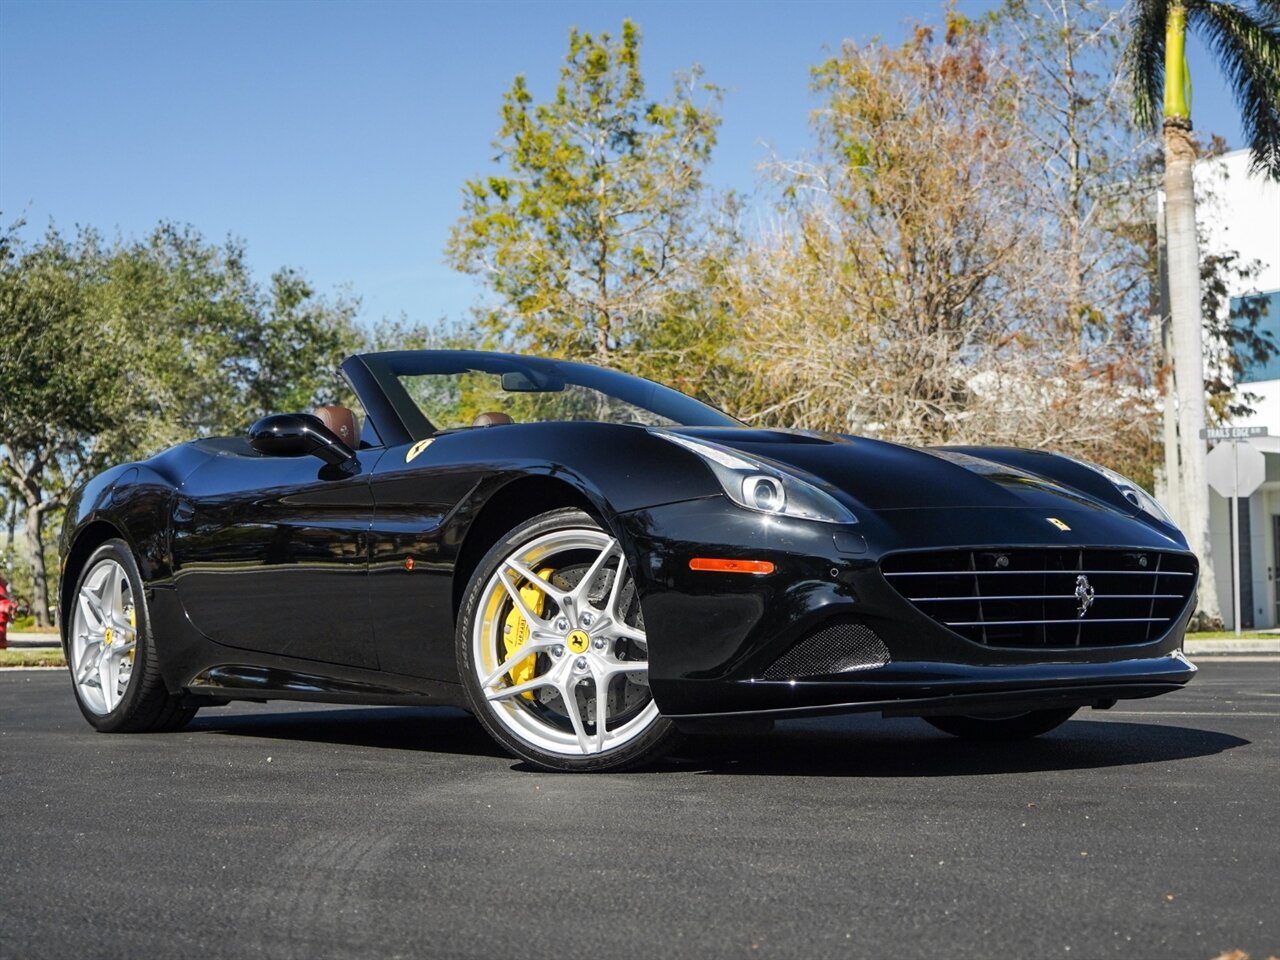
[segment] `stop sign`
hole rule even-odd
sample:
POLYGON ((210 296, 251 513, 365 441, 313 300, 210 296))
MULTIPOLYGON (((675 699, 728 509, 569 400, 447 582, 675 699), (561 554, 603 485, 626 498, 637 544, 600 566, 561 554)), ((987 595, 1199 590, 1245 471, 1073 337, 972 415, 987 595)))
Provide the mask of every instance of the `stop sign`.
POLYGON ((1211 487, 1225 498, 1250 496, 1265 480, 1265 458, 1262 452, 1246 442, 1233 441, 1220 443, 1208 455, 1206 461, 1207 480, 1211 487))

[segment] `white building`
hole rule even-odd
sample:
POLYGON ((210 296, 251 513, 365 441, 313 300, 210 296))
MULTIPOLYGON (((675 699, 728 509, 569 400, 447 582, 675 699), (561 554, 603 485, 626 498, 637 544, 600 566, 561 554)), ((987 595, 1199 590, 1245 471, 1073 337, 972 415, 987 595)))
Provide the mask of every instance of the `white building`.
MULTIPOLYGON (((1249 172, 1249 154, 1244 149, 1196 164, 1197 189, 1204 185, 1206 197, 1199 212, 1208 252, 1238 251, 1244 261, 1260 261, 1263 272, 1249 281, 1247 289, 1231 289, 1233 312, 1245 295, 1265 299, 1267 310, 1259 325, 1280 345, 1280 185, 1249 172)), ((1252 415, 1232 421, 1231 426, 1264 426, 1270 435, 1248 441, 1265 453, 1267 479, 1249 499, 1240 499, 1241 626, 1246 629, 1280 627, 1280 355, 1263 366, 1251 365, 1237 381, 1237 390, 1254 395, 1252 415)), ((1230 501, 1210 491, 1212 551, 1220 606, 1229 629, 1234 627, 1230 501)))

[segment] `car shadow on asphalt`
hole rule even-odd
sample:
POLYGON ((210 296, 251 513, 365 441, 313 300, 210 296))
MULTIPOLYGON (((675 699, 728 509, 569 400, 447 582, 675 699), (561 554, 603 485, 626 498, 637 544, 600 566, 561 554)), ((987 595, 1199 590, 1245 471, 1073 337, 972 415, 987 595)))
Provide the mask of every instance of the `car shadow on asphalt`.
POLYGON ((1074 720, 1045 735, 1026 741, 987 743, 962 740, 932 729, 921 720, 905 718, 890 720, 859 716, 781 722, 771 734, 759 736, 694 737, 667 765, 710 775, 892 777, 946 777, 1090 769, 1174 761, 1214 755, 1251 743, 1247 739, 1214 731, 1164 723, 1074 720))
POLYGON ((315 709, 284 713, 220 713, 215 710, 203 712, 185 729, 193 734, 203 732, 254 738, 300 741, 364 747, 483 757, 509 757, 487 734, 474 718, 463 710, 447 707, 362 707, 335 709, 315 709))
MULTIPOLYGON (((771 734, 733 734, 689 736, 677 751, 637 775, 688 772, 710 775, 892 777, 944 777, 1088 769, 1173 761, 1213 755, 1250 744, 1245 738, 1189 726, 1121 721, 1074 720, 1034 740, 1009 743, 971 743, 934 730, 921 720, 853 715, 781 722, 771 734)), ((362 707, 334 709, 311 709, 285 713, 202 713, 188 728, 189 732, 490 758, 507 757, 468 713, 454 708, 362 707)), ((512 760, 514 771, 533 771, 529 765, 512 760)))

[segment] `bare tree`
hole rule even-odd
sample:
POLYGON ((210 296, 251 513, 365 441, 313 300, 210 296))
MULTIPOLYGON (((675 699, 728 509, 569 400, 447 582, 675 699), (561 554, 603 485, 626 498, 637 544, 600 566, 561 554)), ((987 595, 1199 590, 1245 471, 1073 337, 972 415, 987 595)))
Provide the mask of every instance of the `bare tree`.
POLYGON ((1046 184, 1060 182, 1025 142, 1025 112, 1042 108, 1028 96, 1026 80, 980 29, 953 15, 941 43, 924 27, 899 49, 850 44, 816 71, 816 85, 827 101, 816 117, 819 151, 810 160, 779 165, 784 199, 777 228, 751 248, 731 277, 734 306, 743 321, 750 419, 869 434, 912 443, 1033 443, 1127 464, 1135 448, 1149 449, 1152 399, 1145 387, 1145 329, 1100 322, 1101 308, 1085 292, 1098 273, 1117 268, 1085 238, 1094 201, 1082 174, 1067 197, 1046 197, 1046 184), (1076 212, 1076 227, 1060 215, 1062 208, 1076 212))

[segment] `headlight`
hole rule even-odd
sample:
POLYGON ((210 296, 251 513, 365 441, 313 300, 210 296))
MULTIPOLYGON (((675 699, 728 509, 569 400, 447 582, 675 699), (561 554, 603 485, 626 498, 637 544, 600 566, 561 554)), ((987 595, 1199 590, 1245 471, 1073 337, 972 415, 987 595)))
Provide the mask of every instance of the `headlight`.
POLYGON ((1134 507, 1163 522, 1176 527, 1174 520, 1160 503, 1142 487, 1119 473, 1103 466, 1074 458, 1068 458, 1099 473, 1114 485, 1125 499, 1134 507))
POLYGON ((857 519, 845 506, 820 488, 773 463, 709 441, 695 440, 663 430, 650 430, 653 434, 687 449, 701 457, 714 473, 729 498, 741 507, 762 513, 835 523, 856 523, 857 519))

